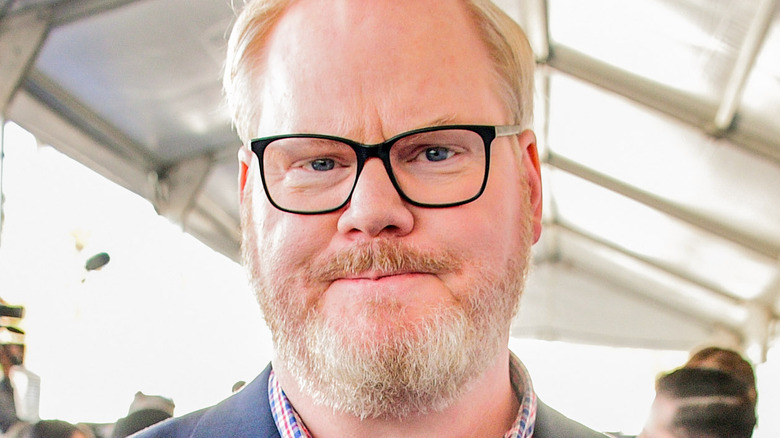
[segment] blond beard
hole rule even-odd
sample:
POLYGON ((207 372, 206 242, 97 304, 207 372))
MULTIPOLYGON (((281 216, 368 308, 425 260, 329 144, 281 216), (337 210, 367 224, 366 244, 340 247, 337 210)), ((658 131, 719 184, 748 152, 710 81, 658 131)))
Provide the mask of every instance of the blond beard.
MULTIPOLYGON (((531 244, 530 220, 520 228, 522 249, 500 269, 483 267, 463 290, 453 291, 455 302, 442 305, 419 320, 380 330, 359 330, 344 321, 333 321, 316 309, 320 294, 313 285, 345 276, 370 271, 388 272, 399 271, 446 273, 460 271, 465 262, 456 255, 444 252, 421 253, 394 240, 379 240, 341 252, 322 262, 312 261, 310 266, 300 265, 301 271, 284 277, 274 268, 271 248, 259 248, 249 207, 242 219, 244 230, 243 252, 257 298, 273 336, 277 358, 297 381, 301 391, 311 396, 320 405, 361 418, 406 418, 412 415, 443 410, 468 389, 470 385, 506 347, 506 338, 511 320, 517 311, 526 276, 531 244), (261 262, 257 254, 268 255, 261 262)), ((370 321, 372 311, 397 312, 401 322, 403 309, 389 298, 377 298, 365 306, 362 314, 354 317, 370 321)))

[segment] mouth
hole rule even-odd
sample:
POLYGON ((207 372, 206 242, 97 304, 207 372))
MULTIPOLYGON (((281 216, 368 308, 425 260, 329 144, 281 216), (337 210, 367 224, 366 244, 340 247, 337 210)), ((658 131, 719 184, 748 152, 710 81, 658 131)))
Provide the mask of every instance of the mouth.
POLYGON ((382 272, 370 271, 372 272, 365 272, 353 275, 348 275, 334 279, 333 281, 345 280, 348 281, 380 281, 400 277, 405 277, 425 275, 430 275, 430 273, 413 271, 404 271, 382 272))

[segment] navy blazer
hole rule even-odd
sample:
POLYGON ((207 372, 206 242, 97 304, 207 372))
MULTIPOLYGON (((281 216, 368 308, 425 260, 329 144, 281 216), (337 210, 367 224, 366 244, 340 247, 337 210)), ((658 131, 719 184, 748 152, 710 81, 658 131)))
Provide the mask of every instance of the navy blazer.
MULTIPOLYGON (((206 438, 225 437, 248 438, 280 438, 270 408, 268 393, 268 380, 271 367, 270 364, 258 377, 239 391, 215 406, 194 412, 178 418, 168 419, 134 435, 133 438, 206 438)), ((566 417, 539 401, 533 438, 605 437, 566 417)))

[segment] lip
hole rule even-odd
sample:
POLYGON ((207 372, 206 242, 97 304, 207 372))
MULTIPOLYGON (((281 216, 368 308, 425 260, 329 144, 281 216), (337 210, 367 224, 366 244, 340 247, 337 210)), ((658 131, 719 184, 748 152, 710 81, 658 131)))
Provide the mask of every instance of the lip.
POLYGON ((323 304, 328 303, 339 308, 346 308, 356 311, 363 305, 368 302, 405 305, 411 308, 426 307, 425 303, 437 303, 446 298, 449 293, 436 275, 422 272, 363 272, 363 273, 341 277, 334 280, 327 286, 323 298, 323 304))
POLYGON ((429 273, 421 272, 407 272, 404 271, 400 272, 369 272, 356 275, 337 278, 333 281, 371 281, 376 282, 384 280, 389 280, 395 278, 429 275, 429 273))

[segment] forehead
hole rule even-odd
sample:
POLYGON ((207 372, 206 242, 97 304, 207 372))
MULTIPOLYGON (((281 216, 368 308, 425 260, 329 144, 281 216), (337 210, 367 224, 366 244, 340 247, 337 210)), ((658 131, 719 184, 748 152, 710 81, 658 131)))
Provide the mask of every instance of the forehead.
POLYGON ((473 123, 502 124, 505 111, 497 94, 496 76, 487 51, 469 11, 460 1, 347 0, 339 1, 303 0, 293 4, 280 20, 269 38, 265 72, 259 83, 262 116, 259 128, 262 135, 293 131, 313 131, 359 138, 368 142, 443 120, 473 123))

